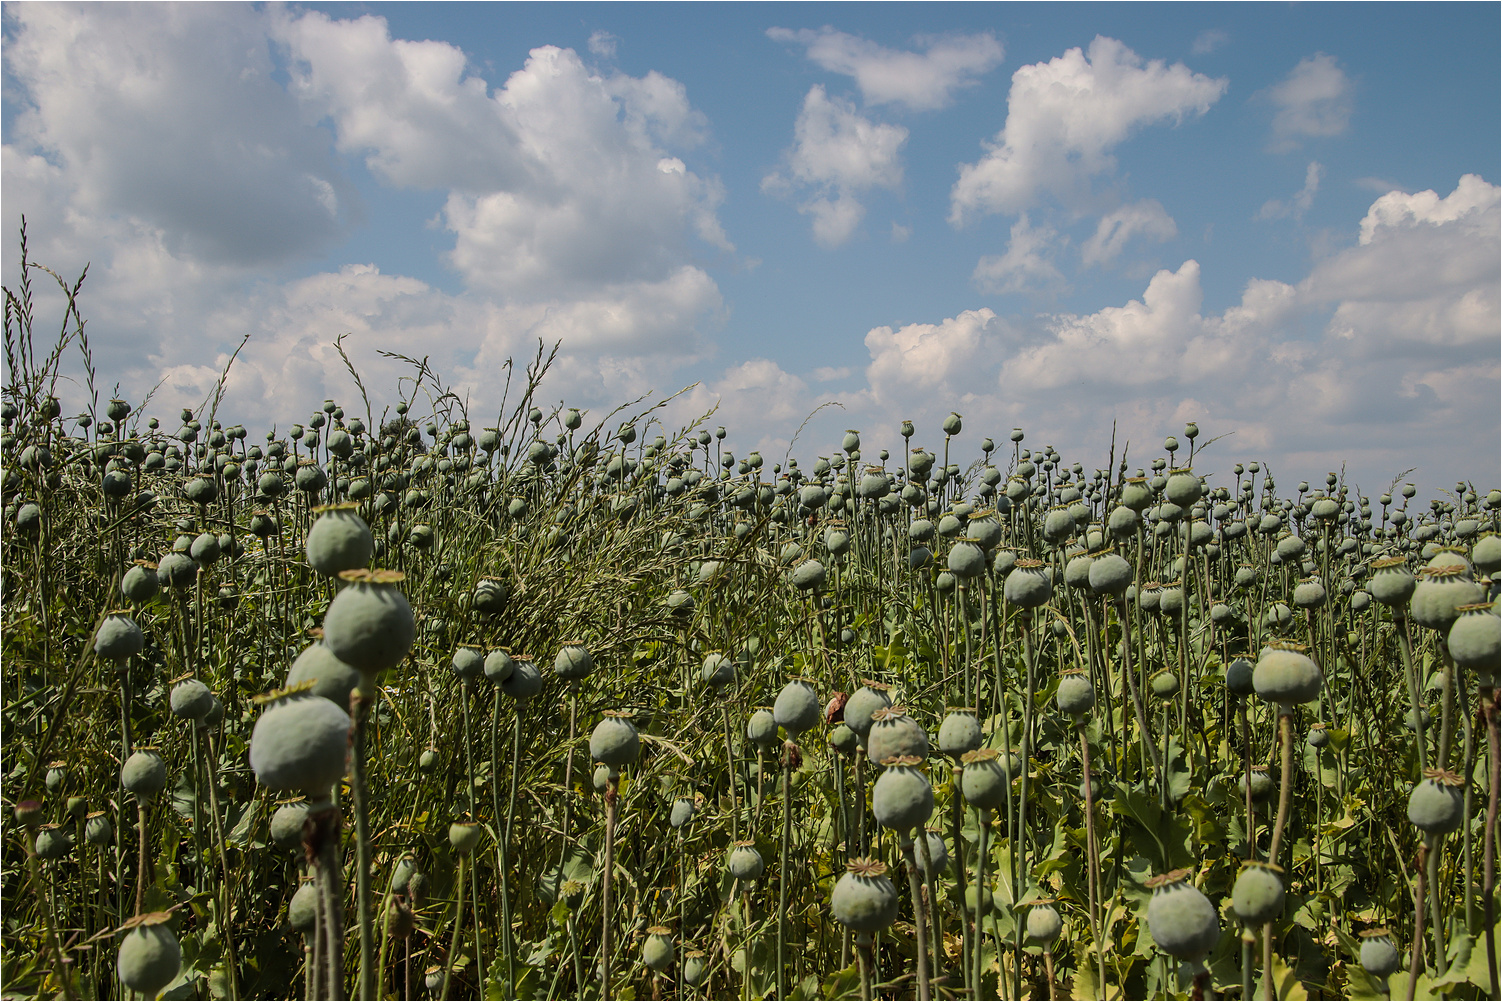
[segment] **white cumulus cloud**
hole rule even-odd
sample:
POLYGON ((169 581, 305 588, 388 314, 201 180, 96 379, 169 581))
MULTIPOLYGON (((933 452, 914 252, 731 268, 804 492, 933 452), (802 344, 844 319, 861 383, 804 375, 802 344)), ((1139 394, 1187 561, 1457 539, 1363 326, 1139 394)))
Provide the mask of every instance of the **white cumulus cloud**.
POLYGON ((1027 213, 1023 213, 1011 227, 1009 244, 1005 254, 982 256, 973 273, 972 281, 981 291, 999 294, 1023 292, 1037 293, 1056 292, 1065 286, 1065 278, 1053 261, 1060 237, 1051 226, 1032 227, 1027 213))
POLYGON ((829 96, 822 85, 814 85, 806 96, 795 126, 794 144, 785 156, 786 172, 772 172, 763 179, 762 188, 770 193, 799 191, 804 195, 799 210, 814 217, 814 238, 826 248, 843 243, 851 236, 866 211, 859 196, 872 188, 897 188, 904 176, 899 154, 908 137, 908 130, 898 125, 876 123, 860 114, 849 101, 829 96))
POLYGON ((1066 203, 1076 202, 1087 190, 1090 177, 1113 170, 1112 150, 1140 127, 1162 121, 1180 122, 1187 116, 1204 114, 1224 93, 1228 82, 1192 72, 1181 63, 1170 66, 1161 60, 1145 61, 1120 41, 1098 35, 1085 52, 1076 47, 1050 61, 1022 67, 1013 75, 1006 122, 980 161, 960 166, 960 175, 951 192, 950 221, 958 225, 978 215, 995 212, 1014 213, 1030 208, 1041 194, 1051 194, 1066 203))
POLYGON ((1174 221, 1157 199, 1146 199, 1121 206, 1099 219, 1095 233, 1081 246, 1081 259, 1086 266, 1107 265, 1117 258, 1131 239, 1138 238, 1162 242, 1172 239, 1178 232, 1174 221))
POLYGON ((774 27, 766 33, 775 40, 806 46, 807 57, 822 69, 853 77, 867 105, 898 104, 913 110, 932 110, 949 104, 956 90, 969 86, 1004 60, 1004 49, 990 32, 973 35, 944 35, 918 39, 922 52, 890 49, 869 40, 827 26, 817 30, 805 29, 796 31, 774 27))
POLYGON ((1267 96, 1276 108, 1272 124, 1271 150, 1285 152, 1297 148, 1301 139, 1339 135, 1347 129, 1354 105, 1353 84, 1333 58, 1325 53, 1317 53, 1300 61, 1287 77, 1269 90, 1267 96))

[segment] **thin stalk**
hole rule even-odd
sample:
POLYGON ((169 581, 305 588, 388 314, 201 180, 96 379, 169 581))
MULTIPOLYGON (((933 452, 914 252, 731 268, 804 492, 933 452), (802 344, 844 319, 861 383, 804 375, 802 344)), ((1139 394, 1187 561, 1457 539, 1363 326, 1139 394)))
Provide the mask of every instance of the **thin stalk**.
POLYGON ((602 929, 600 969, 601 973, 601 999, 611 998, 610 989, 611 935, 612 930, 611 907, 612 874, 614 861, 614 844, 619 778, 619 773, 612 768, 605 795, 605 846, 602 882, 602 929))
POLYGON ((872 953, 872 938, 870 934, 862 932, 856 936, 857 949, 861 986, 861 999, 870 1000, 874 998, 872 987, 872 977, 871 972, 873 964, 872 953))
POLYGON ((776 977, 777 995, 779 999, 787 999, 786 984, 786 970, 787 900, 790 875, 788 864, 788 852, 791 839, 791 778, 792 764, 798 753, 797 745, 791 740, 786 740, 782 763, 782 821, 778 889, 777 973, 776 977))
POLYGON ((369 882, 371 865, 371 839, 369 819, 369 798, 365 765, 369 702, 375 686, 374 676, 363 674, 361 680, 349 696, 354 718, 352 725, 351 786, 356 829, 356 892, 360 940, 359 997, 365 999, 376 998, 375 941, 369 882))
MULTIPOLYGON (((901 846, 909 880, 909 889, 913 905, 916 936, 916 947, 918 994, 919 1002, 929 1002, 931 996, 930 992, 925 918, 922 902, 921 878, 915 857, 912 832, 903 832, 901 846)), ((925 834, 919 828, 919 836, 926 842, 925 834)), ((785 997, 779 991, 779 998, 785 997)))
POLYGON ((440 995, 440 999, 448 999, 455 957, 457 956, 461 939, 462 924, 465 902, 465 882, 468 853, 460 855, 458 860, 454 926, 452 933, 449 951, 445 961, 444 977, 440 995))
POLYGON ((1425 936, 1425 904, 1427 865, 1427 858, 1431 849, 1432 836, 1426 836, 1420 850, 1416 868, 1416 886, 1414 896, 1414 931, 1406 998, 1416 998, 1416 987, 1420 969, 1423 965, 1423 944, 1425 936))

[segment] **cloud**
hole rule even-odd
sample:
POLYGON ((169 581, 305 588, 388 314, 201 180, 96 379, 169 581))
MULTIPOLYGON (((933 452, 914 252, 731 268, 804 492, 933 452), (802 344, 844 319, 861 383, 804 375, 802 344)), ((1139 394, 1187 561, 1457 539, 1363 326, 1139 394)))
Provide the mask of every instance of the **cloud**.
POLYGON ((1146 61, 1117 40, 1097 35, 1087 53, 1076 47, 1048 62, 1021 67, 1013 76, 1006 121, 980 162, 960 165, 960 175, 951 192, 950 222, 959 225, 976 216, 994 212, 1013 213, 1028 209, 1045 192, 1068 204, 1078 203, 1087 192, 1090 177, 1113 170, 1115 162, 1110 152, 1141 126, 1163 121, 1181 122, 1188 115, 1202 115, 1224 94, 1228 81, 1194 73, 1182 64, 1167 65, 1161 60, 1146 61))
POLYGON ((589 36, 587 47, 591 53, 602 58, 612 58, 616 55, 619 39, 611 33, 603 30, 596 30, 589 36))
MULTIPOLYGON (((70 213, 156 230, 171 253, 201 262, 234 266, 275 265, 316 253, 340 237, 361 212, 354 191, 328 155, 328 134, 303 126, 294 103, 275 80, 275 68, 262 26, 250 8, 188 5, 116 6, 27 5, 6 8, 6 49, 7 97, 19 106, 10 130, 17 153, 42 157, 59 172, 51 182, 64 190, 70 213)), ((47 219, 48 225, 67 226, 67 220, 47 219)))
POLYGON ((795 141, 784 157, 787 173, 773 172, 763 178, 762 189, 772 194, 796 191, 806 193, 798 210, 814 217, 813 234, 821 246, 834 247, 848 240, 866 211, 858 196, 873 188, 895 189, 902 183, 903 169, 898 156, 909 134, 902 126, 876 123, 859 114, 850 102, 828 95, 822 85, 814 85, 806 96, 795 126, 795 141))
POLYGON ((866 105, 897 104, 916 111, 938 109, 950 103, 956 90, 974 85, 980 77, 1001 63, 1005 55, 1001 43, 989 32, 973 35, 946 35, 919 39, 923 53, 895 50, 827 26, 817 30, 805 29, 797 31, 774 27, 766 32, 771 39, 806 46, 808 58, 825 70, 854 78, 866 105))
POLYGON ((1221 47, 1229 41, 1228 33, 1220 29, 1205 29, 1196 36, 1190 49, 1193 55, 1206 55, 1221 47))
MULTIPOLYGON (((689 166, 708 129, 681 84, 662 75, 591 74, 572 50, 540 47, 497 88, 476 74, 453 45, 393 38, 383 18, 335 20, 317 12, 294 16, 282 8, 85 6, 6 9, 7 100, 21 109, 3 153, 4 227, 15 234, 24 210, 32 227, 31 255, 72 277, 92 261, 82 301, 100 374, 135 399, 164 379, 152 407, 198 406, 242 337, 251 337, 230 374, 231 401, 248 422, 276 420, 331 395, 348 402, 351 383, 330 343, 340 334, 371 386, 390 393, 398 371, 377 349, 432 356, 434 367, 488 407, 499 392, 493 375, 508 356, 529 356, 539 339, 565 341, 551 380, 580 402, 628 400, 709 355, 728 312, 718 286, 702 265, 703 252, 733 252, 717 220, 720 185, 689 166), (353 195, 334 154, 364 159, 378 184, 443 192, 439 223, 455 237, 449 261, 466 281, 462 292, 446 293, 416 279, 356 263, 288 281, 267 267, 318 250, 347 235, 353 195), (286 77, 274 74, 274 52, 285 60, 286 77)), ((5 242, 4 267, 14 265, 12 241, 5 242)))
POLYGON ((1353 109, 1353 84, 1333 58, 1322 52, 1301 60, 1285 79, 1270 89, 1266 95, 1275 107, 1270 148, 1273 152, 1287 152, 1297 148, 1301 139, 1339 135, 1347 129, 1353 109))
POLYGON ((1323 173, 1323 167, 1319 162, 1311 161, 1307 167, 1304 186, 1288 203, 1276 199, 1268 200, 1259 210, 1255 218, 1262 220, 1267 220, 1291 217, 1298 221, 1312 204, 1313 198, 1318 189, 1323 173))
POLYGON ((293 87, 311 114, 333 121, 339 149, 365 158, 371 170, 396 186, 448 189, 442 220, 456 238, 450 261, 471 286, 510 296, 582 296, 600 284, 662 281, 690 256, 693 238, 720 250, 732 249, 716 217, 723 193, 717 181, 700 177, 672 152, 690 150, 703 141, 705 125, 680 84, 653 71, 642 77, 593 75, 573 50, 545 46, 532 50, 524 66, 493 91, 484 80, 469 73, 463 52, 444 42, 393 40, 383 18, 337 21, 317 12, 277 23, 292 60, 293 87))
POLYGON ((956 399, 962 395, 988 389, 984 372, 992 366, 1006 326, 990 308, 962 312, 938 323, 911 323, 895 330, 888 325, 870 329, 864 340, 871 360, 865 371, 872 401, 882 407, 910 403, 915 396, 938 390, 956 399))
POLYGON ((1177 226, 1159 201, 1153 199, 1146 199, 1117 208, 1100 219, 1095 232, 1081 247, 1082 262, 1087 266, 1108 265, 1118 257, 1128 241, 1136 237, 1162 242, 1169 240, 1177 235, 1177 226))
POLYGON ((971 279, 981 291, 999 294, 1025 292, 1038 294, 1061 291, 1067 283, 1053 260, 1058 233, 1050 226, 1031 227, 1028 215, 1024 212, 1012 226, 1008 248, 1004 255, 991 255, 980 258, 971 279))
POLYGON ((1113 422, 1118 422, 1118 442, 1132 440, 1134 454, 1194 417, 1208 433, 1235 432, 1217 451, 1218 469, 1235 459, 1271 459, 1304 475, 1343 467, 1370 491, 1419 456, 1424 479, 1441 484, 1462 477, 1492 482, 1500 443, 1493 416, 1502 377, 1495 346, 1502 319, 1496 276, 1502 267, 1502 189, 1470 174, 1450 194, 1390 192, 1375 201, 1358 228, 1358 243, 1320 262, 1298 283, 1251 279, 1236 304, 1218 313, 1204 311, 1200 264, 1192 260, 1154 274, 1140 298, 1091 312, 1004 321, 985 310, 930 324, 874 328, 867 336, 873 422, 883 413, 911 416, 932 428, 950 408, 961 407, 968 431, 994 435, 1012 425, 1024 425, 1030 441, 1052 441, 1065 451, 1104 452, 1113 422))
POLYGON ((1408 355, 1427 358, 1431 363, 1475 357, 1475 350, 1490 346, 1492 366, 1502 317, 1496 277, 1502 265, 1499 249, 1499 206, 1502 190, 1475 175, 1464 175, 1449 196, 1441 197, 1430 189, 1410 195, 1395 191, 1377 198, 1360 224, 1358 244, 1319 263, 1302 285, 1303 295, 1313 301, 1337 304, 1327 327, 1332 335, 1351 342, 1351 350, 1376 355, 1408 355))

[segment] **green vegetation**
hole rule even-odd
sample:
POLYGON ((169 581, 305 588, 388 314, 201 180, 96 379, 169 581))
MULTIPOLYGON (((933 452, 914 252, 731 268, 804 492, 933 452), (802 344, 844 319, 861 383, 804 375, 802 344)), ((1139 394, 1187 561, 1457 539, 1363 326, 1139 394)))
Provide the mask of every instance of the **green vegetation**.
POLYGON ((4 990, 8 997, 463 998, 1114 998, 1497 997, 1498 495, 1467 484, 1421 508, 1410 486, 1371 499, 1336 475, 1291 490, 1256 461, 1211 468, 1194 425, 1144 460, 1123 442, 1095 469, 1013 434, 1000 448, 952 414, 939 429, 904 428, 905 455, 863 454, 858 432, 810 464, 733 456, 727 429, 663 426, 661 405, 629 405, 600 418, 536 399, 547 352, 512 379, 499 415, 475 415, 419 360, 391 400, 332 401, 288 429, 252 437, 212 400, 163 424, 146 401, 103 400, 74 292, 56 344, 38 344, 29 264, 6 298, 3 457, 4 990), (60 384, 60 367, 82 354, 82 380, 60 384))

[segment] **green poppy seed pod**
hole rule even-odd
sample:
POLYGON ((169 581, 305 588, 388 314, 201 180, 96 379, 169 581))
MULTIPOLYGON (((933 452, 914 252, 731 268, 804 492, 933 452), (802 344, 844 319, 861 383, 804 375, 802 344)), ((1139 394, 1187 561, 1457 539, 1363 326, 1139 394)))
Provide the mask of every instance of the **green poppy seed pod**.
POLYGON ((1359 953, 1359 960, 1363 969, 1376 978, 1384 980, 1398 970, 1402 962, 1402 957, 1386 928, 1374 928, 1361 932, 1362 941, 1359 953))
POLYGON ((934 795, 929 781, 916 767, 922 760, 913 755, 886 759, 882 764, 886 767, 874 785, 872 793, 873 812, 878 822, 885 827, 900 832, 909 832, 925 824, 933 812, 934 795))
POLYGON ((488 681, 495 685, 503 685, 515 671, 515 662, 508 651, 498 648, 486 654, 483 661, 483 671, 488 681))
POLYGON ((850 696, 844 707, 844 722, 855 734, 862 738, 868 734, 874 722, 874 713, 892 704, 887 692, 888 687, 880 683, 864 679, 862 687, 850 696))
POLYGON ((1414 786, 1410 794, 1407 810, 1410 822, 1423 833, 1438 835, 1457 830, 1464 820, 1463 780, 1455 774, 1441 769, 1428 768, 1424 770, 1424 779, 1414 786))
POLYGON ((1048 542, 1058 545, 1074 533, 1076 527, 1072 513, 1067 508, 1060 506, 1052 509, 1045 515, 1043 527, 1043 536, 1048 542))
POLYGON ((1139 514, 1149 506, 1154 501, 1154 493, 1146 478, 1137 477, 1126 480, 1121 487, 1120 500, 1121 505, 1139 514))
POLYGON ((1447 565, 1421 569, 1409 603, 1409 617, 1413 622, 1430 629, 1448 631, 1459 615, 1459 607, 1482 602, 1485 597, 1484 591, 1470 576, 1468 570, 1458 566, 1447 565))
POLYGON ((1477 540, 1472 547, 1470 553, 1470 560, 1477 572, 1495 577, 1502 568, 1502 538, 1494 533, 1488 533, 1477 540))
POLYGON ((214 533, 204 532, 194 538, 189 548, 189 554, 195 562, 201 566, 209 566, 219 559, 222 554, 218 536, 214 533))
POLYGON ((643 943, 642 954, 643 964, 650 970, 659 974, 666 972, 673 965, 675 958, 675 947, 670 928, 661 926, 648 927, 646 938, 643 943))
POLYGON ((15 518, 15 524, 16 530, 24 535, 30 536, 39 533, 41 526, 41 508, 33 502, 27 502, 18 509, 15 518))
POLYGON ((273 697, 255 724, 251 738, 249 756, 251 768, 261 784, 272 790, 298 790, 316 798, 323 798, 345 773, 351 720, 345 710, 328 700, 304 691, 273 697))
POLYGON ((273 814, 270 823, 270 834, 276 845, 284 850, 293 851, 302 849, 305 825, 310 815, 310 810, 306 802, 300 800, 281 804, 273 814))
POLYGON ((294 661, 286 679, 286 687, 291 688, 307 683, 312 683, 312 692, 332 702, 340 708, 348 708, 350 701, 350 694, 361 681, 361 675, 358 670, 342 661, 321 641, 315 641, 302 651, 294 661))
POLYGON ((1293 594, 1293 604, 1301 609, 1316 609, 1324 604, 1327 594, 1322 582, 1317 578, 1309 578, 1300 582, 1295 588, 1293 594))
POLYGON ((1152 695, 1161 700, 1170 700, 1181 690, 1181 683, 1173 668, 1162 668, 1149 677, 1148 685, 1152 695))
POLYGON ((122 941, 117 954, 117 971, 122 985, 148 998, 154 998, 177 977, 181 966, 181 949, 175 936, 166 923, 171 919, 169 913, 160 912, 137 916, 126 923, 129 930, 122 941))
POLYGON ((358 501, 315 508, 319 515, 308 532, 305 541, 305 553, 309 564, 319 573, 330 577, 337 576, 341 571, 361 568, 368 565, 374 554, 375 540, 368 525, 360 515, 358 501))
POLYGON ((1042 900, 1034 903, 1028 913, 1026 921, 1026 929, 1028 937, 1032 942, 1046 946, 1056 941, 1062 931, 1062 917, 1051 900, 1042 900))
POLYGON ((1330 738, 1328 725, 1322 722, 1312 724, 1306 738, 1306 745, 1318 749, 1328 745, 1330 738))
POLYGON ((634 725, 625 715, 607 710, 605 715, 595 728, 590 739, 590 752, 593 759, 614 769, 635 763, 640 753, 640 737, 634 725))
POLYGON ((959 434, 962 429, 962 416, 952 411, 944 421, 942 426, 945 434, 952 437, 959 434))
POLYGON ((708 966, 703 951, 692 950, 685 953, 681 974, 683 982, 693 988, 699 988, 704 982, 708 973, 708 966))
POLYGON ((187 679, 174 686, 170 695, 170 707, 173 714, 179 717, 195 721, 201 721, 213 707, 214 695, 203 682, 193 679, 187 679))
POLYGON ((691 593, 682 589, 676 589, 667 596, 666 603, 669 613, 676 617, 685 618, 692 616, 696 606, 695 600, 691 593))
POLYGON ((531 660, 523 655, 513 655, 513 671, 500 685, 503 693, 520 703, 524 703, 537 695, 543 686, 543 680, 540 672, 531 660))
POLYGON ((1261 861, 1246 861, 1236 880, 1232 892, 1232 909, 1237 918, 1247 927, 1257 927, 1277 918, 1282 914, 1285 897, 1285 892, 1281 868, 1274 864, 1261 861))
POLYGON ((119 662, 138 654, 143 650, 145 641, 144 635, 137 623, 126 611, 115 611, 107 614, 95 635, 94 652, 99 657, 119 662))
POLYGON ((675 829, 681 829, 692 820, 695 812, 695 805, 692 799, 684 797, 675 800, 670 811, 670 825, 675 829))
POLYGON ((830 730, 827 740, 829 745, 837 754, 848 755, 854 754, 859 746, 859 739, 853 730, 845 723, 840 723, 830 730))
POLYGON ((317 927, 319 903, 317 887, 309 880, 305 880, 300 885, 290 901, 288 908, 288 923, 295 931, 306 936, 311 935, 317 927))
POLYGON ((1129 539, 1134 536, 1140 531, 1142 524, 1142 519, 1139 511, 1123 504, 1113 508, 1107 520, 1107 528, 1114 538, 1120 540, 1129 539))
POLYGON ((581 644, 571 643, 564 645, 555 658, 554 669, 558 679, 567 682, 576 682, 589 676, 595 670, 595 662, 589 650, 581 644))
POLYGON ((49 763, 45 776, 44 782, 48 791, 54 794, 60 792, 67 780, 66 762, 62 760, 57 760, 49 763))
POLYGON ((1238 779, 1238 788, 1244 797, 1250 789, 1250 799, 1254 805, 1266 803, 1275 791, 1276 786, 1265 765, 1253 765, 1250 769, 1250 781, 1245 773, 1238 779))
POLYGON ((121 770, 121 785, 142 800, 150 800, 163 791, 167 780, 166 764, 155 749, 146 748, 135 751, 125 762, 121 770))
POLYGON ((399 894, 405 894, 412 884, 413 877, 418 876, 418 861, 410 855, 399 859, 391 872, 391 889, 399 894))
POLYGON ((184 487, 184 493, 188 500, 198 505, 206 505, 212 503, 218 496, 218 488, 214 479, 207 475, 199 475, 188 480, 184 487))
POLYGON ((932 560, 932 552, 927 548, 920 545, 910 550, 907 561, 909 570, 913 571, 920 570, 928 566, 932 560))
POLYGON ((121 579, 121 591, 126 600, 137 605, 145 604, 155 597, 160 587, 155 566, 138 563, 130 567, 121 579))
POLYGON ((486 577, 479 580, 476 585, 471 600, 471 610, 484 615, 498 615, 505 610, 507 596, 504 582, 496 578, 486 577))
POLYGON ((959 579, 968 580, 978 577, 987 570, 987 560, 984 550, 975 542, 967 539, 959 541, 950 549, 947 562, 948 569, 959 579))
POLYGON ((1073 717, 1079 718, 1090 711, 1095 704, 1096 698, 1093 686, 1088 676, 1082 670, 1067 670, 1061 673, 1055 697, 1056 705, 1060 711, 1073 717))
POLYGON ((462 680, 468 681, 478 678, 483 670, 486 655, 480 648, 470 645, 458 646, 451 658, 451 666, 454 674, 462 680))
POLYGON ((929 755, 929 745, 926 730, 915 720, 906 714, 901 706, 889 706, 877 710, 873 715, 872 724, 866 735, 866 746, 869 760, 874 764, 881 764, 888 759, 909 756, 924 760, 929 755))
POLYGON ((1495 603, 1483 602, 1456 607, 1458 615, 1448 631, 1447 646, 1455 663, 1486 678, 1494 677, 1499 671, 1499 657, 1502 653, 1502 619, 1497 615, 1495 603))
POLYGON ((596 793, 605 793, 608 787, 612 771, 610 766, 602 764, 597 764, 592 773, 592 785, 596 793))
POLYGON ((86 816, 85 823, 84 837, 86 842, 97 849, 101 849, 111 845, 113 841, 113 826, 105 812, 101 811, 91 812, 86 816))
POLYGON ((45 861, 54 861, 65 857, 72 851, 73 845, 70 835, 55 824, 43 824, 36 834, 34 849, 37 856, 45 861))
POLYGON ((953 708, 948 711, 939 728, 937 739, 938 747, 941 753, 955 761, 959 760, 965 753, 979 748, 983 739, 981 727, 973 709, 969 708, 953 708))
POLYGON ((963 770, 960 779, 960 791, 970 805, 982 810, 994 810, 1003 804, 1010 785, 1010 775, 1001 760, 1000 752, 991 748, 980 748, 962 755, 963 770))
POLYGON ((1170 471, 1164 490, 1164 494, 1170 502, 1183 508, 1187 508, 1198 502, 1203 495, 1203 486, 1200 479, 1189 469, 1183 468, 1170 471))
POLYGON ((734 846, 728 857, 727 866, 733 878, 742 881, 753 881, 758 879, 764 874, 765 864, 751 839, 734 842, 734 846))
POLYGON ((1094 560, 1092 556, 1086 553, 1078 553, 1068 560, 1064 573, 1064 580, 1067 587, 1076 590, 1083 590, 1090 587, 1089 573, 1094 560))
POLYGON ((776 745, 778 738, 778 726, 773 712, 765 708, 759 708, 752 713, 748 719, 746 735, 748 739, 754 744, 763 749, 768 749, 776 745))
POLYGON ((822 564, 814 559, 808 559, 795 568, 790 577, 791 583, 800 590, 807 591, 819 588, 825 579, 825 570, 822 564))
POLYGON ((1006 577, 1003 587, 1004 596, 1007 602, 1020 608, 1031 609, 1045 605, 1052 596, 1052 583, 1045 571, 1044 561, 1028 558, 1018 559, 1014 571, 1006 577))
POLYGON ((1133 570, 1129 561, 1115 552, 1097 555, 1091 562, 1088 569, 1088 582, 1092 592, 1098 596, 1109 596, 1120 599, 1133 580, 1133 570))
POLYGON ((88 813, 87 806, 87 802, 84 798, 77 796, 72 796, 67 799, 65 807, 69 816, 76 821, 83 820, 88 813))
POLYGON ((1284 630, 1289 626, 1293 618, 1292 610, 1285 603, 1278 602, 1270 604, 1264 615, 1264 625, 1275 630, 1284 630))
POLYGON ((1154 891, 1147 910, 1149 932, 1160 949, 1177 959, 1195 961, 1204 957, 1219 940, 1219 922, 1215 906, 1203 893, 1183 879, 1188 875, 1188 870, 1177 870, 1150 879, 1147 884, 1154 891))
POLYGON ((1244 698, 1255 694, 1254 675, 1254 667, 1251 662, 1243 658, 1239 658, 1232 661, 1225 669, 1225 682, 1227 689, 1235 695, 1244 698))
POLYGON ((1371 566, 1371 572, 1368 588, 1373 598, 1384 605, 1395 608, 1406 607, 1416 585, 1416 579, 1408 569, 1406 557, 1396 556, 1374 561, 1371 566))
POLYGON ((449 826, 448 833, 451 848, 456 854, 461 856, 471 854, 479 846, 484 831, 479 824, 474 822, 454 822, 449 826))
POLYGON ((337 658, 367 674, 373 674, 400 664, 407 655, 415 638, 415 621, 409 601, 397 586, 406 577, 399 571, 354 569, 341 572, 339 577, 347 583, 330 604, 324 616, 324 642, 337 658))
POLYGON ((724 653, 714 652, 705 656, 699 674, 700 680, 705 684, 718 688, 734 683, 736 676, 735 662, 724 653))
POLYGON ((949 854, 943 838, 940 834, 932 830, 924 830, 923 835, 927 842, 929 862, 926 866, 921 849, 917 854, 917 863, 920 871, 926 878, 930 873, 941 874, 946 872, 949 860, 949 854))
POLYGON ((1157 610, 1158 614, 1172 618, 1177 617, 1183 613, 1185 597, 1181 585, 1177 582, 1163 584, 1158 594, 1157 610))
POLYGON ((1317 699, 1323 683, 1323 676, 1317 664, 1305 654, 1302 645, 1273 640, 1263 649, 1254 669, 1253 682, 1256 693, 1262 700, 1288 707, 1317 699))
POLYGON ((894 885, 887 876, 885 863, 868 858, 857 858, 846 863, 846 872, 837 880, 831 893, 830 910, 835 919, 853 932, 869 934, 885 929, 895 921, 899 908, 899 899, 894 885))
POLYGON ((773 707, 773 719, 793 738, 817 726, 823 716, 816 691, 810 681, 805 679, 793 679, 787 683, 779 693, 773 707))

